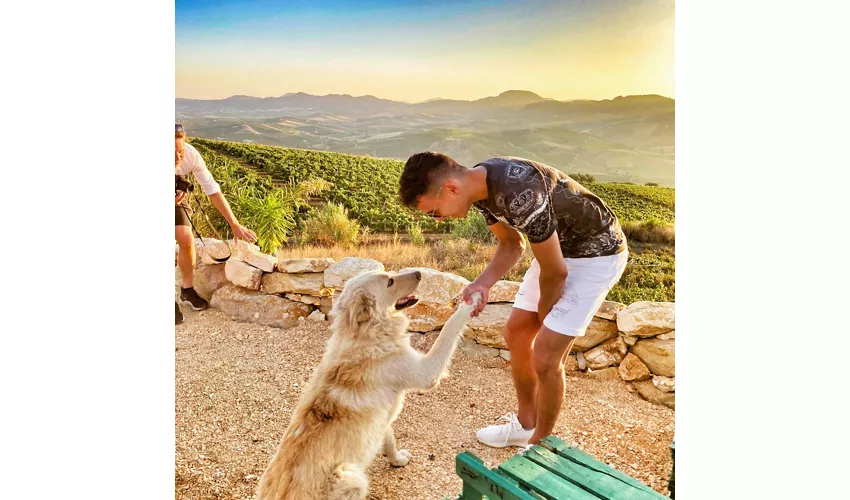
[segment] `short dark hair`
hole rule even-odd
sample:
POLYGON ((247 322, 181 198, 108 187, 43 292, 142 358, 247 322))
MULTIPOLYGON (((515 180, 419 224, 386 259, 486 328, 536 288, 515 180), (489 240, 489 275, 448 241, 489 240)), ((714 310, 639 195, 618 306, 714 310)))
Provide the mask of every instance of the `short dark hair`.
POLYGON ((463 167, 450 157, 442 153, 430 152, 422 152, 410 156, 405 165, 400 178, 400 189, 399 194, 402 205, 414 209, 419 197, 426 193, 431 185, 436 181, 443 179, 452 173, 459 172, 463 167))

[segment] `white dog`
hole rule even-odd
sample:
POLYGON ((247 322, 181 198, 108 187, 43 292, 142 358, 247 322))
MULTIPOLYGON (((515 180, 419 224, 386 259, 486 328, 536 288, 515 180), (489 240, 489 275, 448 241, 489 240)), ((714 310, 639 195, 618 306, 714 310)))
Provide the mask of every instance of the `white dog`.
POLYGON ((433 347, 425 356, 412 348, 407 331, 408 319, 401 311, 416 304, 418 300, 414 294, 421 280, 421 274, 417 271, 402 274, 369 272, 350 279, 330 313, 332 334, 323 358, 311 377, 278 449, 259 482, 258 495, 259 500, 365 499, 368 491, 367 468, 381 448, 392 466, 406 466, 411 453, 396 448, 392 424, 401 410, 406 392, 432 388, 444 377, 470 314, 481 297, 476 293, 472 306, 462 302, 443 328, 433 347))

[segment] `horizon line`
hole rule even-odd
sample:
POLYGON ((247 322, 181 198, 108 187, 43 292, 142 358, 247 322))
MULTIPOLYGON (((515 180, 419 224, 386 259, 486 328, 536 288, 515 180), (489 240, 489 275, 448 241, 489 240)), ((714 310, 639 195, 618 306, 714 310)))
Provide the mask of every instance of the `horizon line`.
POLYGON ((369 97, 382 100, 408 104, 420 104, 432 101, 437 101, 442 100, 451 101, 472 102, 490 97, 497 97, 507 92, 526 92, 533 93, 544 99, 549 100, 562 102, 583 101, 599 101, 612 100, 621 97, 657 96, 676 101, 675 98, 663 95, 659 93, 637 94, 623 94, 613 97, 605 99, 576 98, 568 99, 557 99, 544 97, 532 91, 517 89, 510 89, 496 95, 480 97, 476 99, 462 99, 438 97, 426 99, 422 101, 405 101, 378 97, 372 94, 365 94, 357 96, 346 93, 312 94, 304 91, 290 92, 281 95, 260 97, 246 94, 234 94, 227 97, 214 98, 181 97, 176 95, 175 99, 210 101, 224 100, 235 97, 246 97, 258 99, 275 99, 285 97, 288 95, 303 94, 316 97, 345 96, 356 98, 369 97))

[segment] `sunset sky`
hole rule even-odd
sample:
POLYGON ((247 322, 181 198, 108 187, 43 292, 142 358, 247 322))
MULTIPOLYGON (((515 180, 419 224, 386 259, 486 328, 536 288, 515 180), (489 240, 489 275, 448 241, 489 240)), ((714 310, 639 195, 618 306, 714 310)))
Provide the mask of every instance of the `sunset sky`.
POLYGON ((214 99, 239 94, 266 97, 291 93, 371 95, 414 103, 432 98, 475 99, 498 94, 506 90, 529 90, 553 99, 603 99, 632 94, 674 95, 674 2, 670 0, 504 1, 478 0, 456 1, 252 1, 176 0, 176 97, 214 99))

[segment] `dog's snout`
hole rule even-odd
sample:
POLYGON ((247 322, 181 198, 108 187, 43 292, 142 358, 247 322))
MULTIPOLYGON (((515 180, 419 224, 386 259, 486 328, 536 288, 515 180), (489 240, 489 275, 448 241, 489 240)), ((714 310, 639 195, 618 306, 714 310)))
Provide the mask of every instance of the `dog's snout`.
POLYGON ((419 271, 415 271, 414 274, 417 280, 421 280, 422 278, 421 272, 419 271))

